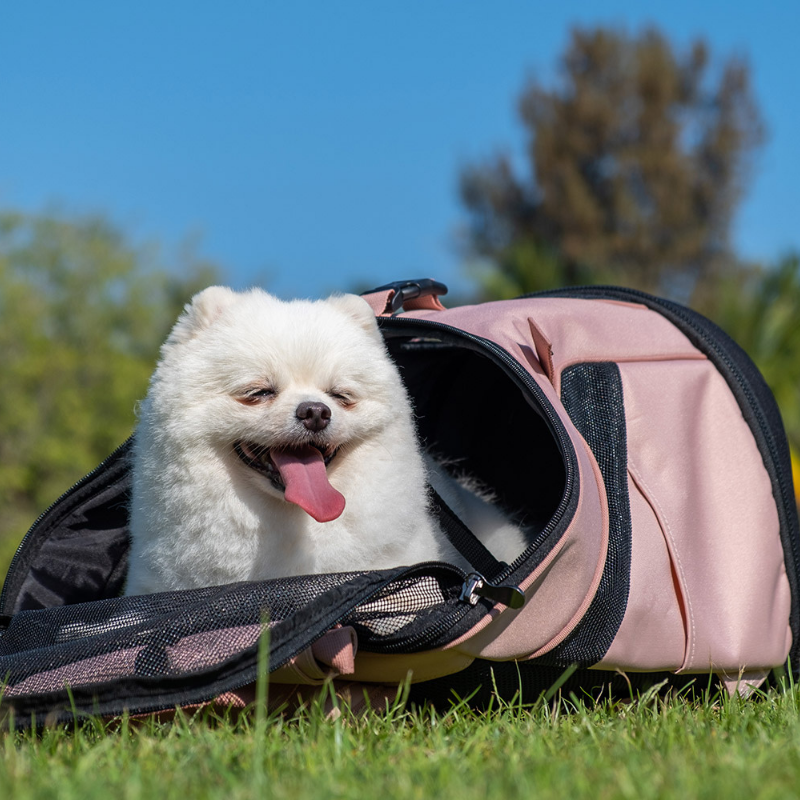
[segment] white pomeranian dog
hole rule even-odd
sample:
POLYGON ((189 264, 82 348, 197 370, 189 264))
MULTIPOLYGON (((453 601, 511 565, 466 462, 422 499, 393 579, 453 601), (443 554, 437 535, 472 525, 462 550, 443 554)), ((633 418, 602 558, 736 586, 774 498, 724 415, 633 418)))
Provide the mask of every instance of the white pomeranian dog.
POLYGON ((134 446, 130 565, 126 591, 129 595, 304 574, 387 568, 435 559, 466 566, 428 510, 428 482, 497 557, 510 563, 526 546, 521 531, 479 492, 455 480, 419 450, 411 405, 397 370, 386 349, 372 310, 362 298, 347 294, 320 301, 281 301, 259 289, 238 293, 223 287, 210 287, 193 297, 162 348, 162 355, 141 408, 134 446))

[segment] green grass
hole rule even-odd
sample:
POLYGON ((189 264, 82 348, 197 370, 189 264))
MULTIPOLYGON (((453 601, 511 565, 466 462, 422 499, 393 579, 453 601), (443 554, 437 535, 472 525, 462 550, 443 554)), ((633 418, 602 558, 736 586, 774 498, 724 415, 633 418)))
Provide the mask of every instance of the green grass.
POLYGON ((38 733, 5 733, 0 741, 4 752, 0 768, 0 797, 21 800, 29 798, 182 798, 303 798, 469 798, 632 797, 782 798, 800 795, 800 689, 773 690, 755 701, 715 697, 699 701, 645 695, 634 702, 586 704, 574 699, 522 708, 506 704, 480 714, 461 705, 444 712, 397 707, 355 719, 345 708, 337 719, 327 719, 319 704, 291 718, 252 716, 235 721, 211 717, 179 718, 174 723, 117 724, 109 726, 95 720, 74 730, 51 729, 38 733))

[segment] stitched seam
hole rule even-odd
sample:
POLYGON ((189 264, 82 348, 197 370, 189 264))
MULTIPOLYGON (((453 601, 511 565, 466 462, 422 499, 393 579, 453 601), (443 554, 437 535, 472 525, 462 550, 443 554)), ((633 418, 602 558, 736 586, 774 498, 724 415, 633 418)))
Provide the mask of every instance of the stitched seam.
POLYGON ((657 498, 629 456, 628 461, 629 472, 634 480, 641 488, 645 495, 645 499, 653 506, 663 530, 669 540, 671 554, 677 568, 681 581, 681 591, 684 597, 690 629, 690 651, 681 668, 683 669, 694 663, 696 640, 696 631, 692 604, 684 571, 680 556, 671 527, 662 507, 657 498))

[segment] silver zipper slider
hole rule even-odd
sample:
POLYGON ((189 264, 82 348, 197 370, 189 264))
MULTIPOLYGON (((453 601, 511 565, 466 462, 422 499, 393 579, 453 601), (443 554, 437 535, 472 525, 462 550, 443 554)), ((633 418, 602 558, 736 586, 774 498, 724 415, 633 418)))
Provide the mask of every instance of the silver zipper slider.
POLYGON ((519 609, 525 604, 525 595, 519 587, 511 585, 497 585, 490 582, 478 573, 470 573, 463 584, 459 600, 466 602, 473 606, 477 604, 479 598, 484 598, 496 603, 501 603, 512 609, 519 609))

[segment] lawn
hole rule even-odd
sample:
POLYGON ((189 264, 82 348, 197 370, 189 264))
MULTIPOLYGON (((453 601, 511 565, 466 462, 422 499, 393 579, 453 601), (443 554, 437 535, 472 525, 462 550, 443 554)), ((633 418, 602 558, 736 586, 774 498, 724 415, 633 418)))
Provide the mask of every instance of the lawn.
POLYGON ((21 800, 29 798, 182 798, 332 798, 497 798, 632 797, 782 798, 800 795, 800 688, 774 689, 752 700, 714 696, 698 700, 648 693, 630 702, 584 702, 574 697, 541 702, 527 709, 504 703, 487 712, 475 713, 462 704, 443 711, 408 708, 399 703, 387 711, 355 718, 345 709, 330 719, 319 704, 290 718, 253 716, 233 720, 210 717, 180 718, 171 723, 90 722, 70 731, 62 728, 2 735, 3 758, 0 767, 0 797, 21 800))

